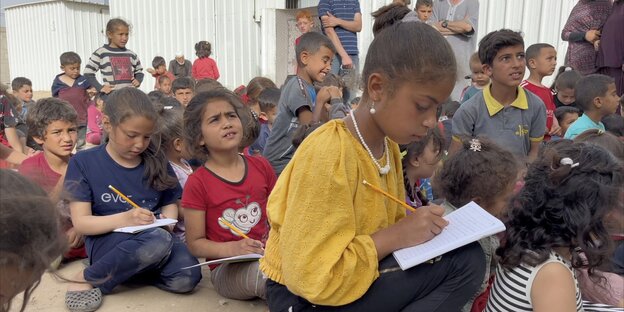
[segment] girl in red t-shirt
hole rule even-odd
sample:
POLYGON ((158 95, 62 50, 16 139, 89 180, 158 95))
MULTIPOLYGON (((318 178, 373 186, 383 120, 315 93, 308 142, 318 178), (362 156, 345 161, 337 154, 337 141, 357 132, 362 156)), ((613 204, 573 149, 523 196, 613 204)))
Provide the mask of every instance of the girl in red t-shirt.
POLYGON ((220 76, 218 68, 216 63, 214 59, 210 58, 211 52, 211 44, 206 41, 199 41, 195 46, 196 54, 198 58, 194 62, 192 66, 192 76, 195 80, 210 79, 218 80, 220 76))
MULTIPOLYGON (((266 212, 267 199, 276 181, 275 173, 266 159, 239 154, 238 150, 243 136, 243 127, 239 117, 239 110, 244 107, 236 95, 224 89, 218 89, 212 91, 199 93, 191 100, 184 113, 184 137, 186 146, 193 157, 202 161, 203 165, 190 175, 185 186, 181 204, 184 209, 187 244, 193 256, 210 259, 216 259, 255 253, 264 254, 263 246, 269 229, 266 212), (232 229, 219 219, 224 220, 237 229, 232 229)), ((212 268, 211 280, 217 292, 224 297, 235 299, 265 298, 265 281, 258 267, 258 261, 222 264, 212 268)))

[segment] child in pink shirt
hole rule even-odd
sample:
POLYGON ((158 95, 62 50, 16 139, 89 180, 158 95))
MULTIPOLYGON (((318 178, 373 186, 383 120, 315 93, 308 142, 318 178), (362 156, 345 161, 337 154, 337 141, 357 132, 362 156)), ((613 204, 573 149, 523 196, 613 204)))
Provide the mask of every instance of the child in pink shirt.
POLYGON ((211 54, 211 44, 206 41, 200 41, 195 45, 196 55, 199 57, 194 62, 192 66, 192 76, 195 80, 199 80, 208 78, 216 80, 220 77, 219 71, 217 67, 216 63, 213 59, 209 57, 211 54))

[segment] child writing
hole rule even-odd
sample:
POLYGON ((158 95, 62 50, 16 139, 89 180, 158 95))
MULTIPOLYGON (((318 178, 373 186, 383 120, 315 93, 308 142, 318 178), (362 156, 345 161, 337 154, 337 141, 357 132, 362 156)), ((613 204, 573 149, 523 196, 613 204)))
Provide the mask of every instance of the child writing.
POLYGON ((125 21, 119 18, 115 18, 108 21, 106 28, 106 35, 108 39, 108 43, 97 49, 90 58, 85 68, 84 73, 91 85, 95 87, 98 92, 103 93, 107 95, 114 91, 128 86, 139 87, 144 77, 142 66, 137 54, 125 47, 129 39, 130 25, 125 21), (102 84, 97 80, 95 75, 97 71, 101 72, 103 80, 102 84))
MULTIPOLYGON (((239 109, 243 108, 238 96, 225 89, 219 89, 208 92, 203 92, 196 95, 184 112, 184 129, 185 143, 193 157, 204 162, 202 166, 190 175, 184 189, 181 205, 184 209, 187 243, 194 256, 209 259, 222 258, 253 253, 264 254, 263 248, 268 230, 266 203, 276 179, 270 164, 263 158, 239 154, 244 129, 238 114, 239 109), (231 230, 220 218, 234 226, 239 231, 231 230), (247 236, 241 237, 237 232, 241 232, 247 236)), ((223 264, 211 268, 211 281, 217 292, 224 297, 235 299, 265 298, 265 281, 258 267, 258 261, 223 264)))
POLYGON ((605 132, 605 128, 601 121, 602 118, 615 113, 619 105, 620 98, 617 94, 615 83, 612 77, 599 74, 591 74, 580 79, 576 86, 575 92, 576 102, 583 111, 583 115, 571 125, 566 132, 564 138, 571 139, 583 132, 589 129, 599 129, 605 132))
POLYGON ((250 146, 250 152, 252 155, 257 154, 262 154, 267 141, 271 133, 272 128, 276 118, 278 109, 277 108, 281 95, 281 91, 276 88, 268 88, 261 92, 258 101, 260 109, 259 119, 265 121, 260 124, 260 131, 258 139, 250 146))
POLYGON ((575 107, 571 106, 563 106, 556 108, 554 114, 561 128, 560 133, 561 137, 565 136, 566 133, 571 124, 575 122, 580 116, 580 110, 575 107))
POLYGON ((156 133, 159 120, 157 112, 147 96, 140 90, 133 88, 123 88, 110 95, 104 108, 103 125, 109 137, 108 143, 79 153, 70 160, 64 185, 71 197, 70 207, 76 232, 86 236, 85 243, 89 257, 90 266, 76 274, 73 279, 79 283, 70 283, 66 297, 66 305, 70 311, 95 311, 102 303, 102 294, 110 294, 116 286, 129 280, 144 282, 173 293, 184 293, 192 291, 201 278, 200 269, 179 270, 184 267, 198 263, 182 242, 163 228, 151 228, 135 234, 113 232, 114 229, 128 226, 152 224, 156 218, 178 218, 178 202, 181 190, 172 168, 168 164, 164 154, 150 138, 156 133), (110 184, 143 208, 135 208, 110 189, 110 184))
POLYGON ((520 86, 538 96, 542 101, 545 106, 546 112, 546 128, 544 138, 545 141, 549 141, 552 135, 560 135, 560 127, 557 120, 554 116, 554 111, 556 107, 554 101, 554 97, 550 88, 543 85, 542 81, 544 77, 552 75, 556 67, 557 59, 557 53, 553 46, 544 43, 532 44, 527 48, 525 57, 526 61, 526 65, 530 72, 528 79, 521 82, 520 86))
POLYGON ((57 75, 54 80, 52 86, 52 96, 66 101, 72 105, 78 115, 77 123, 78 129, 78 141, 76 145, 77 150, 83 149, 86 143, 86 139, 88 116, 88 110, 90 94, 96 94, 95 88, 92 87, 85 77, 80 74, 81 58, 76 52, 66 52, 60 55, 61 68, 64 72, 57 75))
POLYGON ((540 99, 532 93, 523 89, 519 86, 523 78, 526 64, 523 38, 519 33, 505 29, 488 33, 480 42, 478 52, 484 71, 491 79, 491 83, 482 92, 478 93, 462 104, 454 116, 453 121, 453 141, 449 149, 449 155, 461 147, 460 136, 487 136, 500 146, 506 148, 526 162, 532 161, 536 156, 546 128, 546 114, 544 105, 540 99))
POLYGON ((30 132, 36 142, 41 145, 43 152, 34 155, 24 160, 19 168, 20 173, 34 182, 46 191, 51 200, 57 204, 62 222, 62 229, 69 243, 71 249, 64 254, 64 260, 69 260, 86 257, 83 238, 73 227, 68 206, 62 195, 63 182, 72 152, 76 144, 78 135, 77 126, 77 113, 73 107, 64 101, 54 98, 45 98, 38 101, 30 108, 27 120, 27 124, 30 132))
POLYGON ((580 109, 575 103, 575 88, 577 83, 581 78, 580 72, 576 71, 569 67, 561 66, 558 71, 558 73, 552 86, 551 87, 555 95, 555 103, 556 107, 567 106, 572 106, 580 109))
POLYGON ((100 94, 96 94, 94 98, 93 104, 88 107, 88 118, 87 125, 86 142, 93 145, 100 145, 103 134, 102 113, 105 104, 100 94))
POLYGON ((19 174, 11 170, 0 169, 0 185, 5 186, 0 194, 0 206, 3 210, 0 214, 0 226, 3 238, 0 247, 0 288, 2 292, 0 299, 0 311, 5 312, 12 310, 12 299, 18 294, 23 292, 23 298, 20 306, 16 311, 23 311, 33 292, 39 284, 42 275, 54 259, 58 258, 66 249, 66 240, 62 235, 58 235, 61 229, 57 212, 55 206, 42 189, 35 184, 19 174))
POLYGON ((484 271, 483 254, 476 242, 445 254, 438 262, 424 264, 402 271, 391 253, 395 250, 424 243, 442 231, 447 224, 442 217, 444 210, 438 206, 422 207, 406 216, 405 208, 363 184, 363 179, 379 187, 396 198, 405 198, 398 143, 405 144, 423 139, 429 130, 436 126, 436 110, 450 95, 458 71, 451 47, 434 28, 419 22, 395 23, 380 31, 370 45, 362 73, 364 87, 360 106, 345 119, 328 121, 309 135, 298 148, 293 158, 283 171, 271 195, 267 208, 271 228, 260 268, 267 277, 267 302, 271 311, 327 309, 331 306, 342 311, 410 311, 418 308, 423 311, 458 311, 476 291, 482 280, 484 271))
POLYGON ((471 55, 469 63, 471 72, 471 77, 472 84, 463 91, 460 102, 463 103, 473 96, 477 93, 482 91, 490 82, 490 78, 484 73, 483 67, 479 57, 478 52, 471 55))
POLYGON ((442 156, 444 155, 444 139, 437 128, 433 128, 429 132, 426 137, 419 141, 416 141, 402 147, 402 160, 404 180, 406 195, 406 202, 411 206, 415 208, 428 205, 428 200, 422 192, 420 188, 420 179, 427 179, 432 177, 442 156))
MULTIPOLYGON (((499 218, 504 216, 509 202, 514 193, 514 189, 519 173, 519 165, 514 156, 508 151, 498 146, 486 138, 473 138, 463 137, 461 149, 445 161, 443 167, 433 178, 434 189, 444 200, 442 205, 448 214, 473 200, 491 214, 499 218)), ((499 240, 496 235, 492 235, 478 241, 485 256, 485 266, 486 270, 479 290, 463 308, 462 311, 471 311, 473 304, 482 312, 488 296, 476 298, 485 291, 488 285, 488 280, 493 276, 497 263, 495 253, 500 244, 499 240)))
POLYGON ((199 80, 208 78, 218 80, 220 76, 218 68, 216 62, 210 57, 211 53, 211 44, 206 41, 201 41, 195 44, 195 48, 196 54, 198 58, 193 62, 192 69, 192 76, 195 80, 199 80))
POLYGON ((525 177, 525 185, 510 207, 506 243, 496 251, 500 259, 487 305, 486 311, 582 311, 589 306, 583 307, 577 279, 572 268, 586 267, 590 273, 608 258, 610 247, 610 238, 605 226, 605 220, 610 219, 622 220, 622 200, 624 185, 624 168, 610 153, 603 148, 584 143, 574 143, 568 140, 560 140, 548 145, 540 152, 540 156, 531 164, 525 177), (579 253, 584 253, 584 260, 579 253))
POLYGON ((303 35, 299 44, 296 48, 298 61, 297 76, 285 84, 278 106, 278 113, 272 129, 271 135, 267 141, 263 154, 269 161, 278 175, 292 158, 295 149, 292 145, 292 133, 298 126, 320 121, 313 118, 313 111, 318 104, 321 110, 324 104, 333 100, 342 105, 342 95, 337 87, 326 87, 321 89, 317 95, 313 85, 314 82, 322 82, 331 70, 331 64, 335 51, 333 44, 326 36, 316 32, 310 32, 303 35))

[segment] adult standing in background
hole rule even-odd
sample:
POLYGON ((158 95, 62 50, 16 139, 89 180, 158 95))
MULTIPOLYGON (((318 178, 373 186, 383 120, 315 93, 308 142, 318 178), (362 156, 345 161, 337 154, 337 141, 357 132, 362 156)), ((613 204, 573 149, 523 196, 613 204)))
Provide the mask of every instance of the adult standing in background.
POLYGON ((598 73, 607 75, 612 77, 615 81, 618 96, 624 96, 624 6, 624 0, 614 0, 612 12, 606 21, 602 29, 598 53, 596 61, 596 65, 598 73))
POLYGON ((598 40, 600 40, 601 30, 611 12, 611 0, 580 0, 573 8, 563 29, 561 35, 562 40, 569 42, 564 65, 569 66, 578 71, 583 75, 591 74, 596 72, 596 50, 595 45, 598 40))
POLYGON ((455 86, 451 95, 451 99, 455 100, 459 100, 463 90, 468 84, 468 80, 464 79, 471 74, 469 61, 470 57, 476 49, 479 8, 479 4, 478 0, 434 0, 431 21, 438 31, 447 39, 453 50, 456 58, 458 75, 455 86))
POLYGON ((323 31, 326 35, 333 43, 337 51, 336 56, 332 63, 332 72, 337 75, 344 77, 347 87, 351 86, 350 90, 345 88, 343 98, 350 99, 355 96, 354 87, 359 69, 359 55, 357 33, 361 31, 362 27, 362 20, 359 0, 320 0, 318 6, 318 14, 322 24, 323 31))
POLYGON ((169 64, 169 69, 168 71, 174 75, 176 79, 186 77, 191 77, 192 63, 184 57, 183 53, 179 52, 176 55, 175 59, 171 60, 169 64))

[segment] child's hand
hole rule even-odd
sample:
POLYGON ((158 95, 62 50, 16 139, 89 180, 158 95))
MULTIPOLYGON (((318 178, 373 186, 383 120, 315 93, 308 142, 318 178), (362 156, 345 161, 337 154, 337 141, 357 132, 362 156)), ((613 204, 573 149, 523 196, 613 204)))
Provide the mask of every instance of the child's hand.
POLYGON ((154 222, 155 218, 154 214, 150 210, 142 208, 134 208, 125 212, 128 221, 128 225, 132 226, 152 224, 154 222))
POLYGON ((152 68, 148 68, 146 71, 151 74, 154 74, 155 72, 156 71, 152 68))
POLYGON ((600 40, 595 40, 597 41, 593 41, 595 42, 593 43, 595 51, 599 51, 600 44, 600 40))
POLYGON ((263 243, 261 241, 250 239, 242 239, 242 240, 230 242, 231 254, 236 255, 241 255, 253 253, 259 254, 263 255, 264 253, 263 243))
POLYGON ((449 224, 443 217, 445 208, 435 205, 419 207, 414 213, 409 214, 394 225, 393 227, 396 227, 397 234, 396 238, 403 241, 402 243, 403 247, 409 247, 418 245, 428 241, 440 233, 449 224))
POLYGON ((114 87, 109 84, 105 84, 101 89, 100 92, 105 93, 103 94, 108 94, 114 90, 114 87))
POLYGON ((65 232, 69 245, 72 248, 78 248, 82 246, 83 244, 83 236, 78 234, 74 229, 73 227, 72 227, 65 232))
POLYGON ((322 103, 328 103, 330 102, 332 98, 342 98, 342 93, 340 89, 338 87, 334 86, 323 86, 319 91, 317 95, 317 104, 322 103))
POLYGON ((140 82, 137 79, 133 78, 131 82, 133 86, 138 88, 140 86, 140 82))
POLYGON ((596 40, 599 40, 601 35, 600 30, 593 29, 588 31, 585 34, 585 40, 593 44, 596 40))

